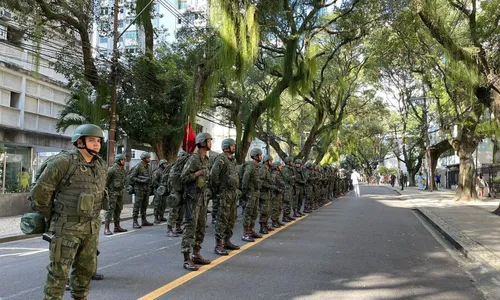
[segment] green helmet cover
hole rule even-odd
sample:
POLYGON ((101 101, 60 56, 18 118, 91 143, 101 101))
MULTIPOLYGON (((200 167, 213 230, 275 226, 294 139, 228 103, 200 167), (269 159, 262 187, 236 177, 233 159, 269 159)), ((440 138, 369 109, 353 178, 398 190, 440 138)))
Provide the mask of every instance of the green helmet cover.
POLYGON ((102 139, 104 139, 103 131, 102 130, 99 126, 92 124, 85 124, 77 127, 74 132, 72 138, 72 143, 74 143, 80 138, 88 136, 99 137, 102 139))
POLYGON ((236 143, 234 139, 231 138, 227 138, 223 140, 221 144, 221 148, 224 149, 225 149, 231 146, 232 145, 236 145, 236 143))
POLYGON ((282 165, 279 161, 274 161, 272 165, 274 169, 275 168, 276 168, 282 165))
POLYGON ((167 163, 168 161, 164 159, 161 159, 159 162, 159 166, 160 166, 164 163, 167 163))
POLYGON ((180 157, 185 155, 187 153, 182 149, 180 149, 177 154, 177 157, 180 157))
POLYGON ((273 157, 270 155, 265 155, 263 158, 264 163, 265 162, 268 161, 273 160, 273 157))
POLYGON ((115 157, 115 161, 121 160, 122 159, 126 159, 124 154, 116 154, 115 157))
POLYGON ((208 139, 213 139, 211 135, 208 133, 203 132, 196 135, 195 142, 196 144, 200 144, 204 142, 208 139))
POLYGON ((262 154, 262 150, 258 148, 253 148, 250 152, 250 157, 252 157, 256 156, 260 154, 260 155, 262 154))
POLYGON ((302 164, 302 161, 300 159, 296 159, 295 162, 295 164, 302 164))
POLYGON ((285 163, 288 163, 293 161, 293 158, 289 156, 285 158, 285 163))
POLYGON ((140 157, 141 159, 142 160, 147 158, 151 158, 151 154, 148 152, 143 152, 140 157))

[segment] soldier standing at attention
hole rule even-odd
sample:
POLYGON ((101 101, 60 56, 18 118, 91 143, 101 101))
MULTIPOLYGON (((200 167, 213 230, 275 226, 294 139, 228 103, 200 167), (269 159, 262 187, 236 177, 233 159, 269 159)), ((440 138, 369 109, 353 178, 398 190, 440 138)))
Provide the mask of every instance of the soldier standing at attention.
POLYGON ((120 215, 123 208, 123 192, 125 185, 125 179, 126 175, 124 167, 125 163, 125 156, 122 154, 117 154, 115 157, 115 163, 110 167, 108 169, 106 185, 108 190, 108 195, 109 199, 108 204, 108 209, 105 215, 105 224, 104 235, 110 235, 114 234, 110 231, 109 227, 112 220, 114 221, 114 233, 127 232, 127 229, 125 229, 120 226, 120 215))
POLYGON ((272 181, 270 169, 272 164, 273 158, 269 155, 265 155, 263 159, 263 166, 259 168, 259 174, 261 182, 262 182, 261 187, 259 200, 260 216, 259 225, 260 223, 260 234, 268 234, 269 231, 273 231, 275 228, 268 228, 268 220, 270 216, 270 210, 271 192, 274 188, 274 184, 272 181))
POLYGON ((181 178, 184 188, 185 218, 184 225, 185 229, 182 237, 181 250, 184 256, 184 262, 183 267, 188 270, 194 271, 200 269, 196 264, 206 265, 211 263, 211 261, 202 257, 200 253, 205 234, 205 230, 207 210, 207 205, 206 201, 209 176, 209 161, 206 153, 211 149, 212 139, 211 135, 207 133, 200 133, 196 136, 195 141, 198 151, 190 155, 184 166, 181 174, 181 178), (194 254, 190 257, 191 247, 194 254))
MULTIPOLYGON (((164 222, 168 220, 164 216, 165 208, 165 204, 166 200, 164 194, 160 195, 158 192, 158 188, 163 185, 163 189, 166 189, 166 184, 162 184, 162 179, 169 170, 167 167, 168 161, 162 158, 159 162, 159 167, 154 171, 152 175, 153 179, 154 197, 153 201, 154 207, 154 224, 160 224, 160 222, 164 222)), ((165 190, 161 191, 165 193, 165 190)))
POLYGON ((302 162, 299 158, 295 160, 296 182, 296 193, 295 202, 294 213, 294 217, 301 217, 305 214, 302 214, 300 210, 301 210, 303 204, 306 180, 305 180, 302 168, 302 162))
POLYGON ((242 189, 243 197, 246 197, 246 203, 244 213, 244 230, 242 240, 249 242, 255 242, 254 238, 262 238, 262 236, 254 231, 254 227, 258 212, 258 204, 260 192, 260 185, 261 185, 258 168, 259 164, 262 159, 262 151, 257 148, 253 148, 250 152, 250 156, 253 160, 246 163, 242 179, 242 189))
POLYGON ((223 140, 221 146, 224 152, 216 157, 212 167, 210 176, 212 185, 213 195, 219 195, 219 207, 215 229, 215 238, 216 244, 214 252, 219 255, 228 255, 228 250, 236 250, 241 248, 230 241, 232 236, 236 218, 236 204, 238 197, 239 178, 236 169, 236 160, 233 156, 236 150, 236 144, 233 139, 229 138, 223 140))
POLYGON ((184 165, 188 157, 183 149, 178 151, 177 160, 170 169, 167 183, 169 188, 170 194, 167 199, 167 204, 170 208, 170 211, 168 215, 167 226, 167 237, 178 237, 178 235, 183 233, 181 226, 184 216, 184 212, 183 189, 181 180, 180 176, 184 165))
POLYGON ((285 181, 286 186, 284 196, 284 202, 283 215, 282 222, 290 222, 296 219, 291 215, 294 194, 295 174, 293 168, 293 157, 285 157, 285 165, 283 169, 283 177, 285 181))
POLYGON ((152 177, 151 168, 149 164, 151 160, 151 154, 145 152, 140 155, 141 161, 132 171, 133 172, 131 176, 134 184, 134 190, 136 191, 135 200, 133 208, 133 228, 140 228, 143 226, 153 226, 153 224, 147 221, 146 217, 146 213, 149 202, 150 191, 152 186, 152 182, 151 177, 152 177), (138 220, 139 212, 141 215, 141 225, 139 225, 138 220))
POLYGON ((107 171, 106 164, 98 155, 104 138, 102 130, 96 125, 86 124, 76 128, 71 141, 77 149, 65 153, 61 153, 47 164, 31 191, 32 204, 34 209, 43 214, 50 225, 48 231, 52 236, 49 253, 50 263, 47 267, 48 273, 44 291, 44 299, 62 299, 69 270, 72 266, 71 281, 71 297, 78 300, 85 300, 90 290, 90 282, 97 265, 97 247, 101 222, 100 213, 104 203, 107 171), (73 163, 78 165, 71 174, 67 174, 73 163), (64 185, 59 186, 62 181, 64 185))
POLYGON ((283 202, 283 194, 285 190, 285 184, 284 179, 282 173, 282 166, 280 162, 276 161, 272 165, 273 168, 271 174, 272 180, 274 184, 272 199, 271 217, 272 223, 272 227, 278 228, 284 225, 284 224, 280 222, 279 218, 282 210, 283 202))

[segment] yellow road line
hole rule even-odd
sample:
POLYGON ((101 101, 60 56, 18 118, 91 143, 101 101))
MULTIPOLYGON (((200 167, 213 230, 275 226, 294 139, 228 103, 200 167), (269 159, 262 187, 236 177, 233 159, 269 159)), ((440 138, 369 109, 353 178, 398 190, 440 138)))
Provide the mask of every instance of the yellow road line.
MULTIPOLYGON (((229 252, 229 255, 220 257, 212 261, 212 263, 208 265, 200 266, 199 271, 192 271, 181 277, 163 286, 140 298, 137 300, 151 300, 156 299, 161 296, 192 279, 198 276, 222 263, 235 256, 245 250, 252 247, 280 231, 309 216, 309 214, 293 222, 287 223, 283 226, 279 228, 275 228, 275 230, 266 235, 259 239, 256 239, 255 242, 249 242, 244 245, 238 250, 233 250, 229 252)), ((330 202, 322 206, 331 205, 332 202, 330 202)))

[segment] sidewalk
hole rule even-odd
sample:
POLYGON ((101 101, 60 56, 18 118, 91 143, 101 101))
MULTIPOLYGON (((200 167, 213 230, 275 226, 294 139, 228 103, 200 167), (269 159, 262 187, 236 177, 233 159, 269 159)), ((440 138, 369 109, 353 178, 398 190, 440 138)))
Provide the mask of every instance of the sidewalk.
POLYGON ((444 190, 430 192, 418 190, 416 187, 408 187, 403 191, 399 188, 393 188, 389 187, 401 195, 406 200, 407 204, 425 219, 435 228, 466 257, 473 261, 489 266, 500 272, 500 216, 490 213, 498 207, 499 203, 499 199, 485 198, 481 201, 471 202, 455 202, 452 199, 456 191, 444 190))
MULTIPOLYGON (((0 243, 1 243, 39 236, 37 235, 24 235, 20 229, 20 223, 21 215, 17 216, 9 217, 0 217, 0 243)), ((127 220, 132 219, 133 204, 125 204, 122 211, 121 216, 121 220, 127 220)), ((153 209, 150 205, 147 210, 147 215, 149 216, 153 215, 153 209)), ((105 211, 101 211, 101 217, 103 221, 105 212, 105 211)), ((148 220, 151 222, 154 220, 148 220)))

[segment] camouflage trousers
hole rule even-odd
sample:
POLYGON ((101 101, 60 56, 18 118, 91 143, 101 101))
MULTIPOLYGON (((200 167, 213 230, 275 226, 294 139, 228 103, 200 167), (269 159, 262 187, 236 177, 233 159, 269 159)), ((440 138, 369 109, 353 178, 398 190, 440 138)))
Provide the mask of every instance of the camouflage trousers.
POLYGON ((260 219, 259 223, 267 223, 270 216, 271 210, 271 199, 270 195, 271 195, 270 191, 264 191, 260 193, 259 202, 260 219))
POLYGON ((236 205, 238 194, 236 190, 224 189, 220 194, 219 201, 219 208, 217 216, 217 222, 215 228, 215 238, 222 240, 226 238, 231 238, 233 234, 233 231, 236 219, 237 210, 236 205))
POLYGON ((219 212, 220 202, 220 197, 216 196, 215 195, 212 199, 212 210, 211 215, 212 213, 212 218, 217 220, 218 212, 219 212))
POLYGON ((184 217, 184 207, 182 199, 182 194, 179 192, 175 192, 171 198, 172 194, 166 199, 168 199, 166 207, 170 209, 167 218, 167 227, 169 228, 173 228, 182 224, 184 217))
POLYGON ((113 192, 109 194, 108 209, 105 214, 105 221, 108 222, 112 222, 112 221, 116 222, 120 221, 120 215, 123 209, 123 193, 121 192, 113 192))
POLYGON ((296 192, 295 198, 295 202, 293 208, 300 211, 300 210, 302 207, 304 200, 304 186, 302 185, 297 185, 295 190, 296 192))
POLYGON ((293 196, 293 187, 291 186, 287 186, 284 193, 283 198, 284 214, 286 215, 290 215, 293 201, 292 202, 293 196))
POLYGON ((283 193, 278 192, 274 192, 271 201, 271 220, 274 221, 278 221, 282 210, 283 208, 283 193))
POLYGON ((141 217, 145 219, 146 215, 147 208, 149 204, 149 197, 150 193, 148 188, 148 190, 144 190, 138 189, 140 190, 136 190, 135 199, 135 201, 133 207, 133 213, 132 215, 134 219, 137 219, 140 213, 141 217))
POLYGON ((308 184, 305 187, 305 202, 304 209, 311 209, 313 205, 313 201, 314 196, 313 189, 312 185, 308 184))
POLYGON ((154 215, 159 217, 164 215, 166 208, 166 196, 163 196, 155 195, 153 200, 154 208, 154 215))
POLYGON ((181 253, 190 253, 192 248, 201 248, 204 240, 206 224, 207 206, 204 190, 193 188, 193 189, 184 191, 184 205, 185 211, 184 228, 184 232, 182 236, 181 249, 181 253))
POLYGON ((249 227, 254 228, 255 226, 255 221, 257 217, 258 213, 258 208, 259 196, 259 192, 251 191, 247 191, 246 195, 246 204, 244 212, 244 227, 249 227))
POLYGON ((65 228, 59 236, 52 239, 49 252, 50 262, 47 268, 48 272, 44 290, 44 300, 62 300, 70 268, 72 268, 70 280, 71 292, 72 298, 85 298, 89 294, 91 278, 95 271, 97 266, 97 249, 99 236, 97 232, 93 234, 86 233, 75 230, 71 230, 71 226, 65 226, 65 228))

